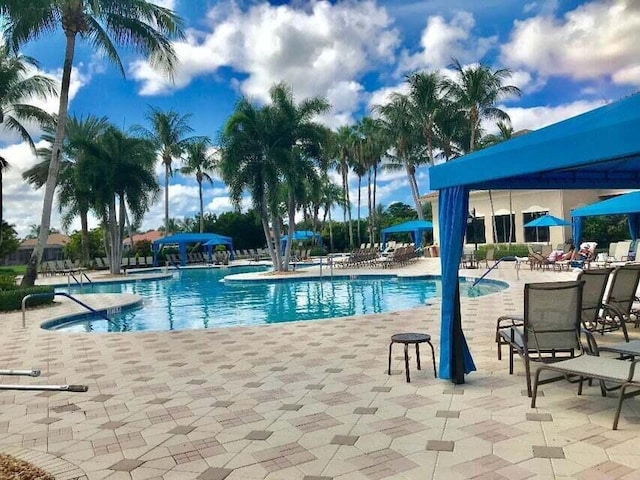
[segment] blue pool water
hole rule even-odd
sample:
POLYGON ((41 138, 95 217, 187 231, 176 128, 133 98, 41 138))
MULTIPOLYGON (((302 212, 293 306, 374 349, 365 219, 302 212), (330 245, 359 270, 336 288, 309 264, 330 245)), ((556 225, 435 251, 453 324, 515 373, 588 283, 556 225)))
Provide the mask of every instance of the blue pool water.
MULTIPOLYGON (((156 331, 211 328, 225 326, 251 325, 338 317, 403 310, 426 304, 435 297, 440 296, 441 287, 440 278, 399 278, 387 276, 349 278, 344 276, 321 280, 251 281, 220 282, 224 276, 250 271, 260 271, 260 266, 228 270, 214 269, 183 270, 172 279, 114 284, 95 285, 91 291, 95 293, 134 293, 144 297, 144 306, 110 316, 115 323, 110 323, 98 317, 85 316, 51 327, 59 330, 104 332, 113 331, 156 331)), ((506 284, 498 282, 483 282, 476 287, 471 287, 471 281, 461 280, 461 294, 470 297, 485 295, 505 288, 506 284)))

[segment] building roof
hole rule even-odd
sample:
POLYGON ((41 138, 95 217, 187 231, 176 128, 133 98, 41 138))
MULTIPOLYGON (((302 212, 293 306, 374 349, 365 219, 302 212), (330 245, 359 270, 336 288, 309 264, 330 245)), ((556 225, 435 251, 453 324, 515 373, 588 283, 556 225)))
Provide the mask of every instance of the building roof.
MULTIPOLYGON (((155 230, 151 230, 145 233, 137 234, 133 234, 133 242, 135 243, 141 241, 147 241, 152 242, 162 237, 162 232, 155 230)), ((131 242, 131 237, 127 237, 123 241, 125 245, 130 244, 131 242)))
MULTIPOLYGON (((47 240, 47 247, 52 247, 57 246, 61 247, 65 245, 70 241, 70 237, 64 234, 58 233, 50 234, 47 240)), ((19 248, 22 249, 34 248, 37 243, 37 238, 31 238, 25 240, 20 244, 19 248)))

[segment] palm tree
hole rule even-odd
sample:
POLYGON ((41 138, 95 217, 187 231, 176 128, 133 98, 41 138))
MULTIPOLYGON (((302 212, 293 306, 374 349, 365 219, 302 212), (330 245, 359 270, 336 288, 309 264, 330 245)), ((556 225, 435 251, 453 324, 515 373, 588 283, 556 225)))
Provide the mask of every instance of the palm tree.
POLYGON ((441 97, 442 83, 443 81, 441 75, 437 72, 416 72, 407 77, 407 81, 409 85, 409 95, 411 110, 411 116, 416 125, 420 128, 430 164, 434 166, 434 149, 436 141, 436 132, 435 117, 439 109, 443 107, 441 97))
MULTIPOLYGON (((505 68, 493 70, 488 66, 481 64, 464 68, 457 59, 453 59, 452 67, 457 74, 457 79, 445 81, 444 91, 465 113, 469 130, 469 142, 467 152, 474 152, 477 148, 480 136, 481 124, 482 119, 503 120, 509 120, 508 114, 496 106, 499 101, 507 97, 522 95, 520 89, 512 85, 504 85, 504 82, 513 75, 510 70, 505 68)), ((497 231, 494 206, 491 190, 489 190, 489 197, 492 213, 492 222, 494 237, 497 242, 497 231)))
POLYGON ((199 229, 200 233, 204 233, 204 210, 202 188, 202 182, 206 181, 213 185, 213 180, 210 174, 215 169, 215 160, 214 156, 210 151, 211 142, 208 138, 204 138, 186 145, 186 156, 185 165, 180 169, 181 173, 189 175, 195 174, 196 180, 198 184, 199 192, 199 202, 200 208, 199 229))
POLYGON ((87 182, 92 188, 94 208, 106 227, 105 235, 108 235, 107 250, 111 273, 116 274, 120 272, 122 253, 122 243, 128 208, 135 223, 139 222, 144 214, 155 200, 159 191, 154 169, 156 155, 154 142, 128 134, 110 126, 101 136, 94 140, 83 142, 82 147, 85 152, 83 159, 87 165, 85 172, 87 182))
POLYGON ((33 58, 17 54, 11 52, 7 44, 0 46, 0 124, 4 129, 17 133, 23 141, 27 142, 35 153, 35 148, 32 138, 23 122, 34 122, 42 126, 50 125, 52 118, 48 113, 38 107, 24 103, 31 99, 44 97, 58 94, 53 79, 38 75, 29 75, 29 71, 39 67, 38 63, 33 58))
POLYGON ((325 171, 321 178, 321 182, 320 201, 324 209, 324 213, 323 224, 325 224, 328 216, 329 223, 330 251, 334 252, 334 245, 333 228, 331 214, 331 210, 334 205, 341 206, 341 204, 344 199, 342 190, 339 186, 332 183, 325 171))
POLYGON ((419 198, 419 191, 415 176, 416 166, 419 162, 419 157, 416 153, 416 149, 418 141, 411 113, 413 109, 410 97, 396 93, 392 95, 390 102, 384 105, 375 106, 375 110, 381 114, 382 125, 386 135, 390 140, 397 156, 406 171, 413 198, 414 204, 420 220, 424 220, 421 204, 419 198))
POLYGON ((2 225, 3 219, 3 191, 2 189, 4 172, 9 169, 9 165, 4 157, 0 156, 0 225, 2 225))
MULTIPOLYGON (((58 177, 58 202, 62 218, 63 228, 68 228, 75 217, 79 215, 81 226, 81 248, 83 265, 89 265, 89 242, 88 215, 92 202, 92 193, 90 187, 86 182, 86 164, 81 160, 84 152, 82 146, 103 134, 110 125, 106 117, 89 116, 85 117, 68 117, 66 132, 62 147, 62 157, 60 163, 60 173, 58 177)), ((43 160, 23 173, 23 178, 37 189, 46 185, 51 157, 51 147, 55 140, 55 123, 45 127, 42 139, 48 142, 50 146, 38 149, 38 156, 43 160)))
POLYGON ((152 66, 159 67, 170 74, 174 69, 176 58, 170 39, 182 37, 182 21, 172 11, 145 0, 29 0, 5 0, 0 3, 0 15, 5 16, 4 33, 8 43, 16 52, 23 43, 41 38, 59 28, 65 33, 65 49, 57 124, 45 190, 41 223, 43 227, 21 283, 29 287, 35 283, 38 267, 46 241, 51 218, 51 208, 59 171, 61 151, 67 119, 70 81, 77 38, 88 40, 94 50, 103 53, 124 74, 124 69, 115 45, 132 48, 136 52, 148 56, 152 66))
POLYGON ((334 145, 335 147, 336 162, 335 166, 342 179, 343 199, 342 203, 343 207, 343 222, 348 223, 349 241, 350 248, 354 248, 352 220, 351 213, 351 205, 348 176, 349 174, 349 164, 354 152, 354 146, 357 141, 353 126, 341 126, 336 133, 334 145))
POLYGON ((165 168, 164 185, 165 215, 165 237, 171 229, 168 228, 169 216, 169 180, 173 173, 172 161, 176 158, 180 158, 190 143, 200 140, 196 137, 187 136, 194 131, 188 124, 191 115, 187 114, 182 115, 172 110, 165 112, 155 107, 150 107, 146 117, 147 121, 152 125, 150 129, 140 126, 134 127, 134 131, 153 142, 158 150, 163 164, 165 168))

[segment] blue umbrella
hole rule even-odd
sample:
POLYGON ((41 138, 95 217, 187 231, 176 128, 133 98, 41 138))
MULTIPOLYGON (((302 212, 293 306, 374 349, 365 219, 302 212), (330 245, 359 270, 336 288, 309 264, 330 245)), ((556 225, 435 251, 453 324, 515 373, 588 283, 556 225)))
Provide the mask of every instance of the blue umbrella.
POLYGON ((542 227, 565 226, 569 226, 572 224, 563 219, 546 214, 531 221, 524 225, 524 227, 542 227))
MULTIPOLYGON (((572 224, 563 219, 547 214, 530 221, 523 226, 527 228, 542 227, 567 226, 569 226, 572 224)), ((538 241, 538 230, 536 230, 536 241, 538 241)))

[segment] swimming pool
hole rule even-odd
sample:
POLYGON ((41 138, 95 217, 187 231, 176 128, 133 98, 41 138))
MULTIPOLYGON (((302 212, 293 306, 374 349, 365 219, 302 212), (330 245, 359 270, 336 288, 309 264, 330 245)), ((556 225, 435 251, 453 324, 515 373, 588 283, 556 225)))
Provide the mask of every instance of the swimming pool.
MULTIPOLYGON (((134 293, 144 297, 144 307, 120 312, 111 316, 113 324, 95 316, 76 317, 68 321, 58 321, 44 328, 80 332, 157 331, 195 329, 285 322, 338 317, 404 310, 429 303, 431 299, 440 296, 441 286, 439 277, 423 278, 400 278, 389 276, 338 277, 307 280, 302 279, 262 281, 244 281, 222 282, 223 277, 231 274, 261 270, 261 266, 231 269, 205 269, 183 270, 172 279, 127 283, 94 285, 92 292, 97 293, 134 293)), ((473 297, 496 292, 506 287, 505 283, 489 281, 472 288, 472 281, 461 280, 461 295, 473 297)))

